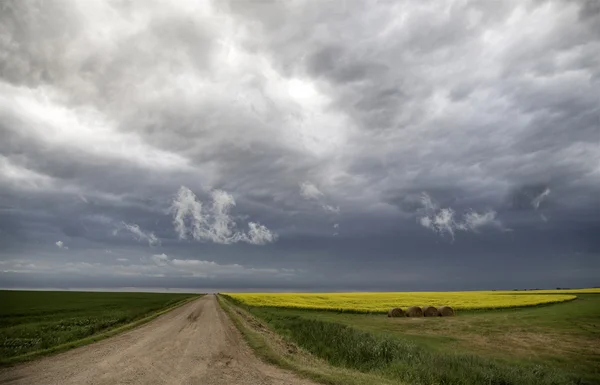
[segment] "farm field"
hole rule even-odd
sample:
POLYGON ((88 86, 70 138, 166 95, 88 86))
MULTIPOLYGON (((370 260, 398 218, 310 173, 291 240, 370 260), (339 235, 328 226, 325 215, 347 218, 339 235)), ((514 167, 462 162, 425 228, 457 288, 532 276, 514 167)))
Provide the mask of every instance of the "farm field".
MULTIPOLYGON (((296 344, 316 356, 335 366, 378 376, 383 380, 401 383, 428 384, 564 384, 600 384, 600 293, 595 289, 566 294, 578 296, 575 300, 543 306, 511 307, 492 310, 460 311, 456 317, 410 318, 389 318, 379 313, 357 313, 327 309, 307 311, 301 308, 277 308, 265 306, 250 306, 239 300, 240 296, 224 297, 267 325, 285 339, 296 344)), ((554 297, 565 292, 547 291, 543 294, 535 291, 534 296, 554 297)), ((514 295, 527 297, 532 291, 522 292, 505 292, 514 295)), ((460 308, 460 303, 445 302, 460 308)), ((413 302, 394 305, 407 306, 413 302)), ((447 293, 436 293, 443 296, 447 293)))
POLYGON ((431 292, 337 293, 233 293, 227 295, 249 306, 286 308, 295 309, 326 310, 362 313, 385 313, 390 309, 396 307, 423 306, 427 305, 436 306, 450 305, 457 310, 501 309, 505 308, 534 306, 568 301, 576 298, 576 294, 566 291, 556 293, 552 291, 537 292, 531 291, 480 291, 478 292, 431 292))
POLYGON ((190 298, 197 298, 198 294, 129 293, 45 291, 0 291, 0 301, 3 305, 0 309, 0 362, 8 362, 30 354, 45 350, 51 351, 59 346, 88 338, 136 321, 190 298))

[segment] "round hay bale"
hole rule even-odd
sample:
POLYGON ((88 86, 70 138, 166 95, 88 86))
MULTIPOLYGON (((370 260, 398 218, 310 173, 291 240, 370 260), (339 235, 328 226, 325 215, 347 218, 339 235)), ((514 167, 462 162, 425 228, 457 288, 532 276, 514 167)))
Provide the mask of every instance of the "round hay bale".
POLYGON ((426 317, 435 317, 439 315, 438 309, 436 307, 430 306, 424 306, 422 310, 423 310, 423 316, 426 317))
POLYGON ((452 307, 448 306, 442 306, 438 308, 439 315, 442 316, 454 316, 455 314, 455 313, 452 307))
POLYGON ((404 315, 404 311, 400 308, 393 308, 388 311, 388 317, 403 317, 404 315))
POLYGON ((406 310, 406 316, 409 317, 423 317, 423 311, 420 307, 414 306, 410 307, 406 310))

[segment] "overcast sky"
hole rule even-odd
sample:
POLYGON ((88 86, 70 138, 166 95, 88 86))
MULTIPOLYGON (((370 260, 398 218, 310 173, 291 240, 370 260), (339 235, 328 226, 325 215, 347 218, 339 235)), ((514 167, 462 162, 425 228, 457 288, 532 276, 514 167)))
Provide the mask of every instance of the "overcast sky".
POLYGON ((600 2, 590 1, 268 1, 9 1, 0 1, 0 287, 138 287, 237 290, 451 290, 600 286, 600 2))

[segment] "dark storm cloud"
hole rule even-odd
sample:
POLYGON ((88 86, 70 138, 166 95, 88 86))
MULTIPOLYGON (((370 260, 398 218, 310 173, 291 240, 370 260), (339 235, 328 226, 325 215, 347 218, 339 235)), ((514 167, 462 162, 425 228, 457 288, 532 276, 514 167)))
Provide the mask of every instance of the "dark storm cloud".
POLYGON ((324 2, 76 2, 68 1, 4 1, 0 6, 0 266, 5 282, 57 282, 68 276, 74 286, 85 284, 90 269, 103 272, 96 285, 122 285, 135 272, 134 285, 230 287, 367 288, 411 289, 437 265, 439 288, 475 288, 487 282, 512 286, 528 279, 551 287, 555 281, 590 283, 589 272, 597 272, 600 177, 600 123, 597 90, 600 84, 600 14, 596 2, 531 1, 373 2, 348 1, 324 2), (184 208, 187 239, 182 239, 172 206, 182 185, 196 196, 184 208), (174 260, 197 261, 195 278, 189 276, 174 260), (215 190, 223 190, 226 209, 214 209, 215 190), (124 267, 116 258, 140 260, 124 267))

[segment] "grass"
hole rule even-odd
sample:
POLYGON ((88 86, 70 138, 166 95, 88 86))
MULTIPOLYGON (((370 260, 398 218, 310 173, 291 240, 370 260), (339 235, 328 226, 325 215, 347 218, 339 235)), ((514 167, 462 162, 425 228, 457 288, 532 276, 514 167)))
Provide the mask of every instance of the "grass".
POLYGON ((294 371, 302 377, 321 383, 331 385, 368 385, 372 384, 383 385, 401 385, 396 381, 387 380, 376 374, 366 373, 348 368, 338 367, 330 365, 325 361, 298 348, 296 344, 285 340, 278 334, 272 331, 262 322, 243 309, 234 305, 222 296, 217 296, 219 303, 241 333, 248 344, 262 360, 268 363, 277 365, 285 369, 294 371))
POLYGON ((486 312, 479 311, 463 312, 452 318, 389 318, 379 315, 324 311, 311 311, 257 307, 250 307, 237 303, 282 336, 287 341, 292 342, 332 365, 377 375, 383 379, 415 384, 600 384, 600 294, 578 294, 578 300, 541 307, 509 309, 486 312))
POLYGON ((0 302, 4 304, 0 309, 0 363, 5 364, 17 362, 96 341, 150 320, 166 310, 198 297, 194 294, 150 293, 53 292, 33 291, 0 291, 0 302))

